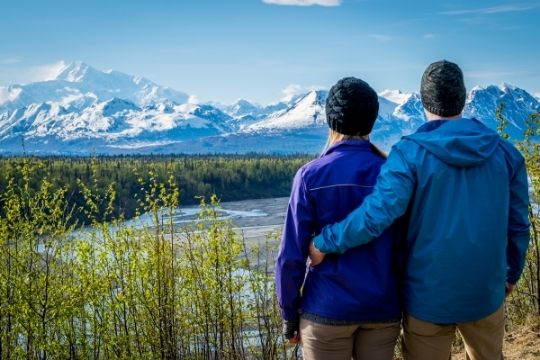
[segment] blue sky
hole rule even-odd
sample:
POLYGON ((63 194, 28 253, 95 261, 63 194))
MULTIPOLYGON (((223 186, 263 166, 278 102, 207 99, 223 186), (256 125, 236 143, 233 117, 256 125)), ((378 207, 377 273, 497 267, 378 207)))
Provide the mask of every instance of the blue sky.
POLYGON ((81 60, 99 69, 113 69, 131 74, 144 76, 158 83, 195 95, 202 101, 232 102, 239 98, 265 103, 279 100, 284 94, 314 87, 329 87, 342 76, 356 76, 368 81, 376 90, 393 89, 417 92, 422 72, 429 63, 444 58, 458 63, 465 72, 467 86, 509 83, 523 88, 532 93, 540 93, 540 1, 458 1, 312 0, 97 0, 86 1, 66 0, 3 0, 0 4, 2 40, 0 44, 0 85, 44 80, 59 61, 81 60))

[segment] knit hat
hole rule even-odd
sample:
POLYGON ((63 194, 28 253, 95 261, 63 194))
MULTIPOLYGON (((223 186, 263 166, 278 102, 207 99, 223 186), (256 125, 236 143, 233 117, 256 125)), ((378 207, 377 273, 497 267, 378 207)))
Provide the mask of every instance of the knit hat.
POLYGON ((440 116, 447 117, 455 116, 461 113, 465 105, 466 93, 462 71, 457 64, 444 60, 440 60, 429 65, 422 76, 420 93, 423 106, 429 112, 440 116))
POLYGON ((345 135, 358 136, 366 135, 370 133, 378 114, 379 106, 377 93, 365 82, 359 79, 352 77, 347 77, 338 81, 330 90, 326 102, 326 116, 329 127, 337 132, 345 135))

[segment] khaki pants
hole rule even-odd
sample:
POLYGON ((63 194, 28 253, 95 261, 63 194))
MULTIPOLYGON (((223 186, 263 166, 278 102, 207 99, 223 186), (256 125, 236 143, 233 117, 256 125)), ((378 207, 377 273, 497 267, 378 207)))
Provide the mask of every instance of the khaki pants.
POLYGON ((389 323, 379 323, 356 325, 344 325, 336 326, 319 324, 305 319, 301 319, 300 324, 300 334, 302 345, 303 356, 305 360, 350 360, 351 357, 357 360, 393 360, 394 349, 400 330, 400 326, 399 322, 389 323))
POLYGON ((417 319, 410 315, 404 315, 402 346, 405 360, 447 360, 451 358, 451 350, 456 328, 460 333, 464 341, 467 359, 474 360, 492 360, 503 359, 502 351, 505 319, 503 305, 497 311, 480 320, 463 323, 444 325, 434 324, 417 319))

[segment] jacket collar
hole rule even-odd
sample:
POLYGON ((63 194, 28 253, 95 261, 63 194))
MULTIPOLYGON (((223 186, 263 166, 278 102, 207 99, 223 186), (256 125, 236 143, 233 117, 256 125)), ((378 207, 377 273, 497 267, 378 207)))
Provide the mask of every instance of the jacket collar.
POLYGON ((320 158, 334 152, 338 151, 357 150, 363 149, 364 150, 371 150, 372 146, 371 142, 367 140, 355 139, 350 139, 337 142, 321 153, 320 158))
POLYGON ((469 118, 459 118, 461 119, 449 120, 434 120, 428 121, 418 128, 416 132, 418 133, 425 132, 430 132, 450 122, 460 121, 464 120, 465 121, 471 121, 482 124, 482 122, 481 122, 475 118, 467 119, 469 118))

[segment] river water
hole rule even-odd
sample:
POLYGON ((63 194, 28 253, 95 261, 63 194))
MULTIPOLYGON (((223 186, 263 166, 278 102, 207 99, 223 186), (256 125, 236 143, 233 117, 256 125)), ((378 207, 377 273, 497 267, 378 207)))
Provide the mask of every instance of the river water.
MULTIPOLYGON (((279 231, 283 225, 288 202, 288 197, 281 198, 255 199, 227 202, 221 202, 219 206, 219 213, 221 219, 232 221, 235 231, 241 233, 247 242, 258 242, 264 240, 268 234, 279 231)), ((174 211, 172 218, 174 224, 180 226, 195 222, 197 221, 197 215, 201 209, 197 206, 189 206, 187 207, 181 207, 174 211)), ((150 214, 144 214, 138 218, 127 221, 126 225, 136 227, 152 226, 153 223, 150 214)))

